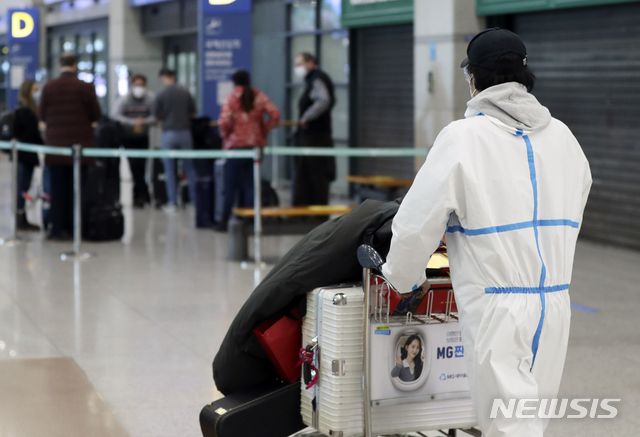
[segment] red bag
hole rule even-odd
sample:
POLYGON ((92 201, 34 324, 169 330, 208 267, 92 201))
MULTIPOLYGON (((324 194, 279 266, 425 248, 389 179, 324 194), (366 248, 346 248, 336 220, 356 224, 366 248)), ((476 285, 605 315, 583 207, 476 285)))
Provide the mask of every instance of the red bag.
POLYGON ((299 320, 299 308, 294 308, 291 312, 297 319, 294 320, 286 315, 273 317, 253 331, 260 343, 272 362, 281 378, 286 381, 292 383, 300 379, 301 375, 301 369, 297 366, 299 359, 299 354, 302 343, 302 320, 299 320))

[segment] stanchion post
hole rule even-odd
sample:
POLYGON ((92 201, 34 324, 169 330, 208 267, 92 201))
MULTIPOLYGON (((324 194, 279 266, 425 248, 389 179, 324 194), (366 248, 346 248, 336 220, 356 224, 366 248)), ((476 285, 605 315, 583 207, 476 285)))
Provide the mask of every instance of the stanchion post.
POLYGON ((73 154, 73 167, 74 203, 73 201, 74 209, 74 248, 73 252, 61 253, 61 260, 74 259, 86 259, 95 255, 87 252, 81 252, 81 233, 82 227, 81 210, 82 206, 81 199, 81 171, 82 145, 76 144, 72 146, 73 154))
POLYGON ((11 142, 12 146, 12 161, 11 174, 12 184, 11 213, 11 237, 15 240, 17 236, 17 207, 18 185, 18 159, 17 140, 13 139, 11 142))
POLYGON ((261 165, 263 150, 261 147, 254 147, 254 163, 253 167, 254 179, 254 258, 256 267, 260 267, 262 263, 261 249, 262 227, 262 201, 261 178, 261 165))
POLYGON ((18 178, 18 159, 17 140, 12 138, 11 143, 12 164, 11 162, 11 209, 10 230, 10 234, 8 237, 0 239, 0 245, 12 246, 20 243, 22 239, 17 236, 17 221, 16 223, 17 214, 18 178))

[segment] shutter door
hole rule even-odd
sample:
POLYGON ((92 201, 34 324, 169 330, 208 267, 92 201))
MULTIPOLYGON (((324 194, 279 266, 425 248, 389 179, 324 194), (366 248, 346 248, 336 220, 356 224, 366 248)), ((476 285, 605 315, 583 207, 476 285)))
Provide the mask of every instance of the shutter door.
POLYGON ((528 49, 530 65, 538 79, 533 92, 542 104, 549 108, 553 116, 567 124, 579 141, 590 163, 594 182, 585 213, 581 236, 601 241, 640 249, 640 19, 640 3, 619 5, 519 15, 514 17, 514 29, 524 40, 528 49))
MULTIPOLYGON (((358 29, 357 72, 357 146, 367 148, 409 148, 414 147, 413 53, 414 49, 413 24, 365 28, 358 29)), ((377 159, 359 158, 356 162, 356 175, 383 175, 410 179, 414 179, 414 158, 391 158, 377 159)))

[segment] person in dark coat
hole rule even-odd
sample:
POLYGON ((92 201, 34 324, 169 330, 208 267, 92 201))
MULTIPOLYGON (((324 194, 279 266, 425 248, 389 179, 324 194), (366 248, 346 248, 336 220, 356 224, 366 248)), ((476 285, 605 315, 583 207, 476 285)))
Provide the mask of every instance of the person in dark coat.
MULTIPOLYGON (((68 147, 78 144, 85 148, 94 146, 94 133, 92 124, 100 118, 101 112, 93 84, 83 82, 77 78, 77 59, 75 55, 65 52, 60 58, 59 65, 60 77, 49 82, 43 88, 40 105, 40 118, 46 125, 46 143, 53 146, 68 147)), ((71 239, 73 232, 73 157, 46 155, 45 164, 49 169, 51 188, 50 224, 49 239, 71 239)), ((86 157, 82 161, 83 165, 93 164, 96 160, 86 157)))
MULTIPOLYGON (((302 53, 295 58, 295 72, 297 76, 303 77, 306 85, 304 91, 299 100, 299 111, 300 117, 296 136, 298 145, 302 147, 333 147, 331 111, 336 102, 333 83, 329 76, 316 65, 315 58, 309 53, 302 53)), ((295 169, 293 185, 293 206, 318 205, 325 205, 329 203, 329 191, 330 183, 336 178, 336 166, 334 157, 295 156, 294 161, 295 169)))
MULTIPOLYGON (((39 88, 37 82, 30 80, 26 80, 21 85, 18 96, 18 105, 14 112, 13 129, 12 131, 15 138, 22 143, 43 145, 43 141, 39 129, 38 111, 35 102, 34 95, 38 92, 39 88)), ((30 187, 34 168, 39 165, 39 159, 37 154, 32 152, 18 151, 18 175, 16 225, 18 230, 33 231, 39 231, 39 227, 28 223, 25 210, 25 198, 30 187)))
POLYGON ((309 233, 282 258, 252 293, 234 319, 213 362, 213 375, 216 386, 223 394, 228 395, 278 378, 277 372, 252 331, 284 310, 299 306, 301 318, 305 315, 307 293, 316 288, 362 279, 362 269, 357 259, 357 248, 364 243, 370 244, 382 255, 387 254, 391 239, 391 223, 399 207, 399 201, 385 203, 367 199, 350 213, 324 223, 309 233))

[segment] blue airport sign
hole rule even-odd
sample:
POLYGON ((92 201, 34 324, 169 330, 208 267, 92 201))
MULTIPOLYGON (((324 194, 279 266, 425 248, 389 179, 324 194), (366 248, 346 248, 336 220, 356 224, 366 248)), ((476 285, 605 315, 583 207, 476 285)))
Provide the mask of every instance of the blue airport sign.
POLYGON ((8 48, 9 76, 9 87, 7 99, 8 108, 13 109, 17 104, 18 91, 21 85, 25 80, 36 80, 36 73, 39 68, 39 31, 40 21, 39 10, 36 8, 27 8, 23 9, 9 9, 8 14, 8 32, 7 36, 8 48))
POLYGON ((251 0, 237 0, 233 2, 226 0, 201 0, 201 7, 199 21, 199 38, 200 64, 202 113, 214 119, 218 119, 224 98, 233 90, 231 77, 234 72, 241 69, 251 72, 251 0), (218 2, 215 6, 212 2, 218 2))

